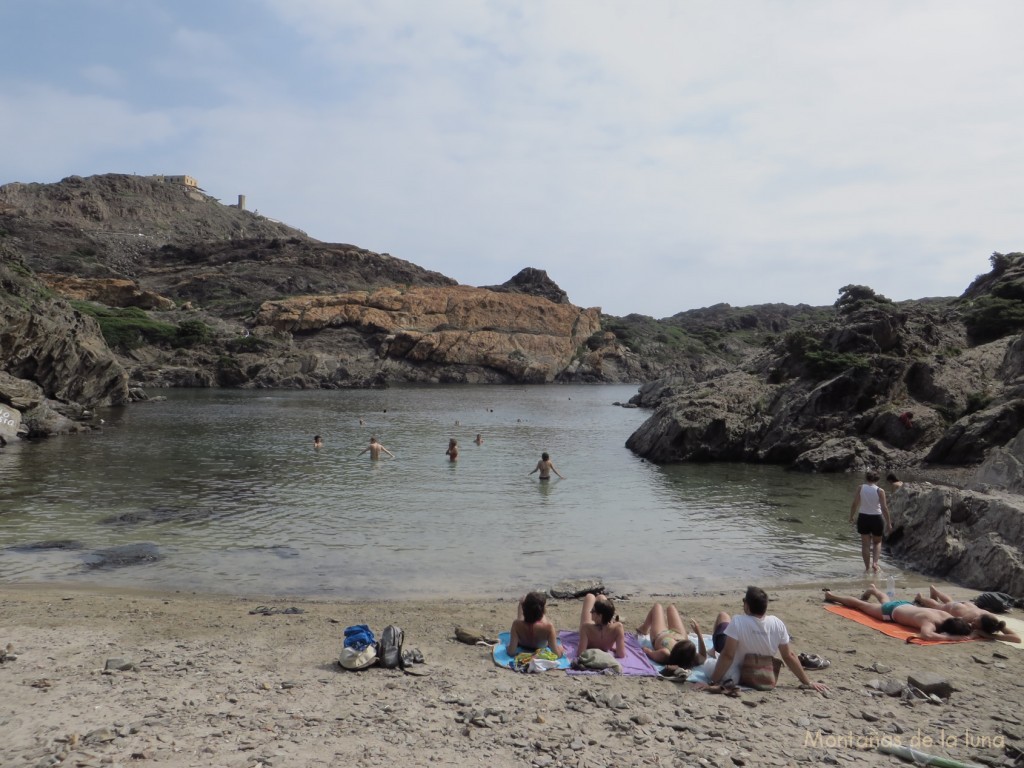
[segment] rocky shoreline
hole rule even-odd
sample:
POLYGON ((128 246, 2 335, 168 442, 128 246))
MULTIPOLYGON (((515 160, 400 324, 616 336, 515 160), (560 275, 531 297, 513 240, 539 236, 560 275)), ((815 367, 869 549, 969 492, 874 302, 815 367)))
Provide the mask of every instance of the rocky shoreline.
MULTIPOLYGON (((773 693, 747 692, 737 699, 709 694, 662 678, 571 677, 559 672, 525 676, 495 667, 486 648, 458 643, 453 632, 457 625, 491 635, 506 630, 515 612, 515 599, 359 602, 296 599, 287 601, 177 593, 160 594, 22 585, 7 588, 0 604, 5 619, 0 642, 10 650, 0 664, 0 696, 5 702, 0 764, 24 766, 138 764, 175 766, 412 765, 604 766, 695 765, 717 766, 894 765, 894 759, 878 751, 879 744, 903 744, 933 754, 995 766, 1020 765, 1024 726, 1016 704, 1024 694, 1024 651, 999 643, 975 642, 924 647, 905 644, 823 611, 819 586, 771 590, 771 611, 785 620, 798 650, 829 658, 830 668, 812 673, 832 689, 826 695, 800 689, 787 671, 773 693), (405 629, 406 647, 420 648, 426 663, 413 667, 418 675, 373 668, 353 674, 337 667, 344 626, 363 622, 379 633, 390 622, 405 629), (886 695, 879 689, 903 690, 908 676, 939 672, 954 689, 949 699, 938 703, 886 695)), ((708 625, 718 610, 738 610, 744 584, 731 591, 674 598, 681 610, 708 625)), ((580 600, 551 599, 548 612, 559 627, 571 628, 578 620, 580 600)), ((640 623, 652 599, 633 595, 616 606, 628 628, 640 623)), ((896 574, 901 595, 911 595, 927 585, 913 574, 896 574)), ((829 585, 846 593, 860 590, 863 581, 829 585)), ((957 597, 971 594, 951 587, 957 597)))

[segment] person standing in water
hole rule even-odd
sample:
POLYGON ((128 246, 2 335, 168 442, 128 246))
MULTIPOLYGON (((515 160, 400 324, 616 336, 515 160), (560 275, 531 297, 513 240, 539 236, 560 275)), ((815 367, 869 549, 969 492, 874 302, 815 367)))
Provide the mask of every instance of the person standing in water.
POLYGON ((318 449, 323 447, 323 441, 321 435, 314 435, 313 445, 314 449, 318 449))
POLYGON ((451 462, 457 461, 458 456, 459 452, 457 440, 451 437, 446 453, 449 458, 451 462))
POLYGON ((369 451, 371 460, 375 461, 379 460, 382 452, 393 458, 395 458, 394 454, 392 453, 377 440, 376 436, 372 436, 370 439, 370 444, 359 453, 358 456, 369 451))
POLYGON ((531 475, 536 472, 540 472, 539 481, 549 481, 552 472, 561 479, 565 478, 560 474, 551 461, 548 453, 544 452, 540 460, 534 469, 528 474, 531 475))
POLYGON ((474 443, 478 445, 478 446, 483 444, 484 440, 482 436, 479 432, 476 436, 474 443))
POLYGON ((851 506, 849 519, 852 523, 856 514, 856 528, 862 539, 862 555, 865 566, 865 573, 871 571, 878 573, 883 534, 892 529, 891 520, 884 490, 878 487, 879 474, 873 471, 868 471, 865 476, 866 482, 859 487, 851 506))

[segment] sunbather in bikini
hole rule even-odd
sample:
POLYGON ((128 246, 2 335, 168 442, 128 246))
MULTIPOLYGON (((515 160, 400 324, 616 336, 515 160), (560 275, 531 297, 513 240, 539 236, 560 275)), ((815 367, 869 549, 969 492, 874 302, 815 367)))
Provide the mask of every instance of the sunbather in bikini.
POLYGON ((990 612, 985 611, 970 601, 955 601, 949 596, 930 585, 930 597, 927 598, 918 593, 914 600, 915 604, 928 608, 936 609, 965 620, 970 623, 977 636, 1017 643, 1022 643, 1021 637, 1006 628, 1006 623, 990 612))
POLYGON ((625 632, 622 623, 618 621, 612 601, 603 595, 596 596, 588 593, 585 597, 581 612, 579 636, 578 654, 583 654, 589 647, 612 653, 618 658, 624 658, 626 654, 625 647, 625 632))
MULTIPOLYGON (((704 664, 709 655, 698 624, 694 619, 689 624, 698 637, 697 646, 689 639, 679 612, 674 605, 669 605, 667 610, 660 604, 655 603, 650 610, 642 625, 636 629, 638 635, 651 635, 653 649, 643 646, 644 653, 655 663, 692 669, 704 664)), ((711 657, 716 654, 712 650, 711 657)))
POLYGON ((507 650, 512 657, 519 652, 527 651, 531 652, 548 647, 559 657, 564 656, 564 650, 557 640, 557 632, 555 626, 545 615, 546 605, 546 597, 543 593, 531 592, 519 601, 517 616, 512 625, 507 650))
POLYGON ((836 603, 859 611, 880 621, 890 621, 917 630, 920 638, 927 640, 961 641, 971 639, 972 629, 968 622, 936 609, 917 606, 907 601, 888 601, 885 594, 872 584, 860 598, 837 595, 829 590, 825 590, 825 601, 836 603), (875 597, 880 604, 868 602, 868 597, 875 597))

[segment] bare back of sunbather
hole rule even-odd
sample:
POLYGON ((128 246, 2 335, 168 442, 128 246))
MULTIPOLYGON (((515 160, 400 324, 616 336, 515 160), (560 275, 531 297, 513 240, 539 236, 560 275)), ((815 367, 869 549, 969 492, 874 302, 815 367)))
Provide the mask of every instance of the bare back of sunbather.
MULTIPOLYGON (((926 627, 934 631, 936 627, 948 618, 949 614, 941 610, 922 607, 911 604, 897 606, 892 612, 892 621, 911 628, 922 629, 926 627)), ((879 606, 879 614, 881 614, 881 606, 879 606)))

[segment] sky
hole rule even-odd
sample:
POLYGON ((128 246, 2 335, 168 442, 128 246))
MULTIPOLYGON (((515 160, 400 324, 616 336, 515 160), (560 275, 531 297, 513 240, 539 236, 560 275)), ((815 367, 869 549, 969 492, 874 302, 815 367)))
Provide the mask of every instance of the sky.
POLYGON ((187 174, 225 204, 245 193, 249 209, 296 227, 321 241, 347 243, 396 256, 473 286, 503 283, 524 267, 544 269, 576 305, 660 317, 715 304, 832 304, 845 284, 866 285, 895 300, 958 295, 988 267, 991 253, 1024 251, 1024 4, 1014 0, 842 0, 132 0, 5 0, 0 6, 0 182, 44 182, 103 173, 187 174))

